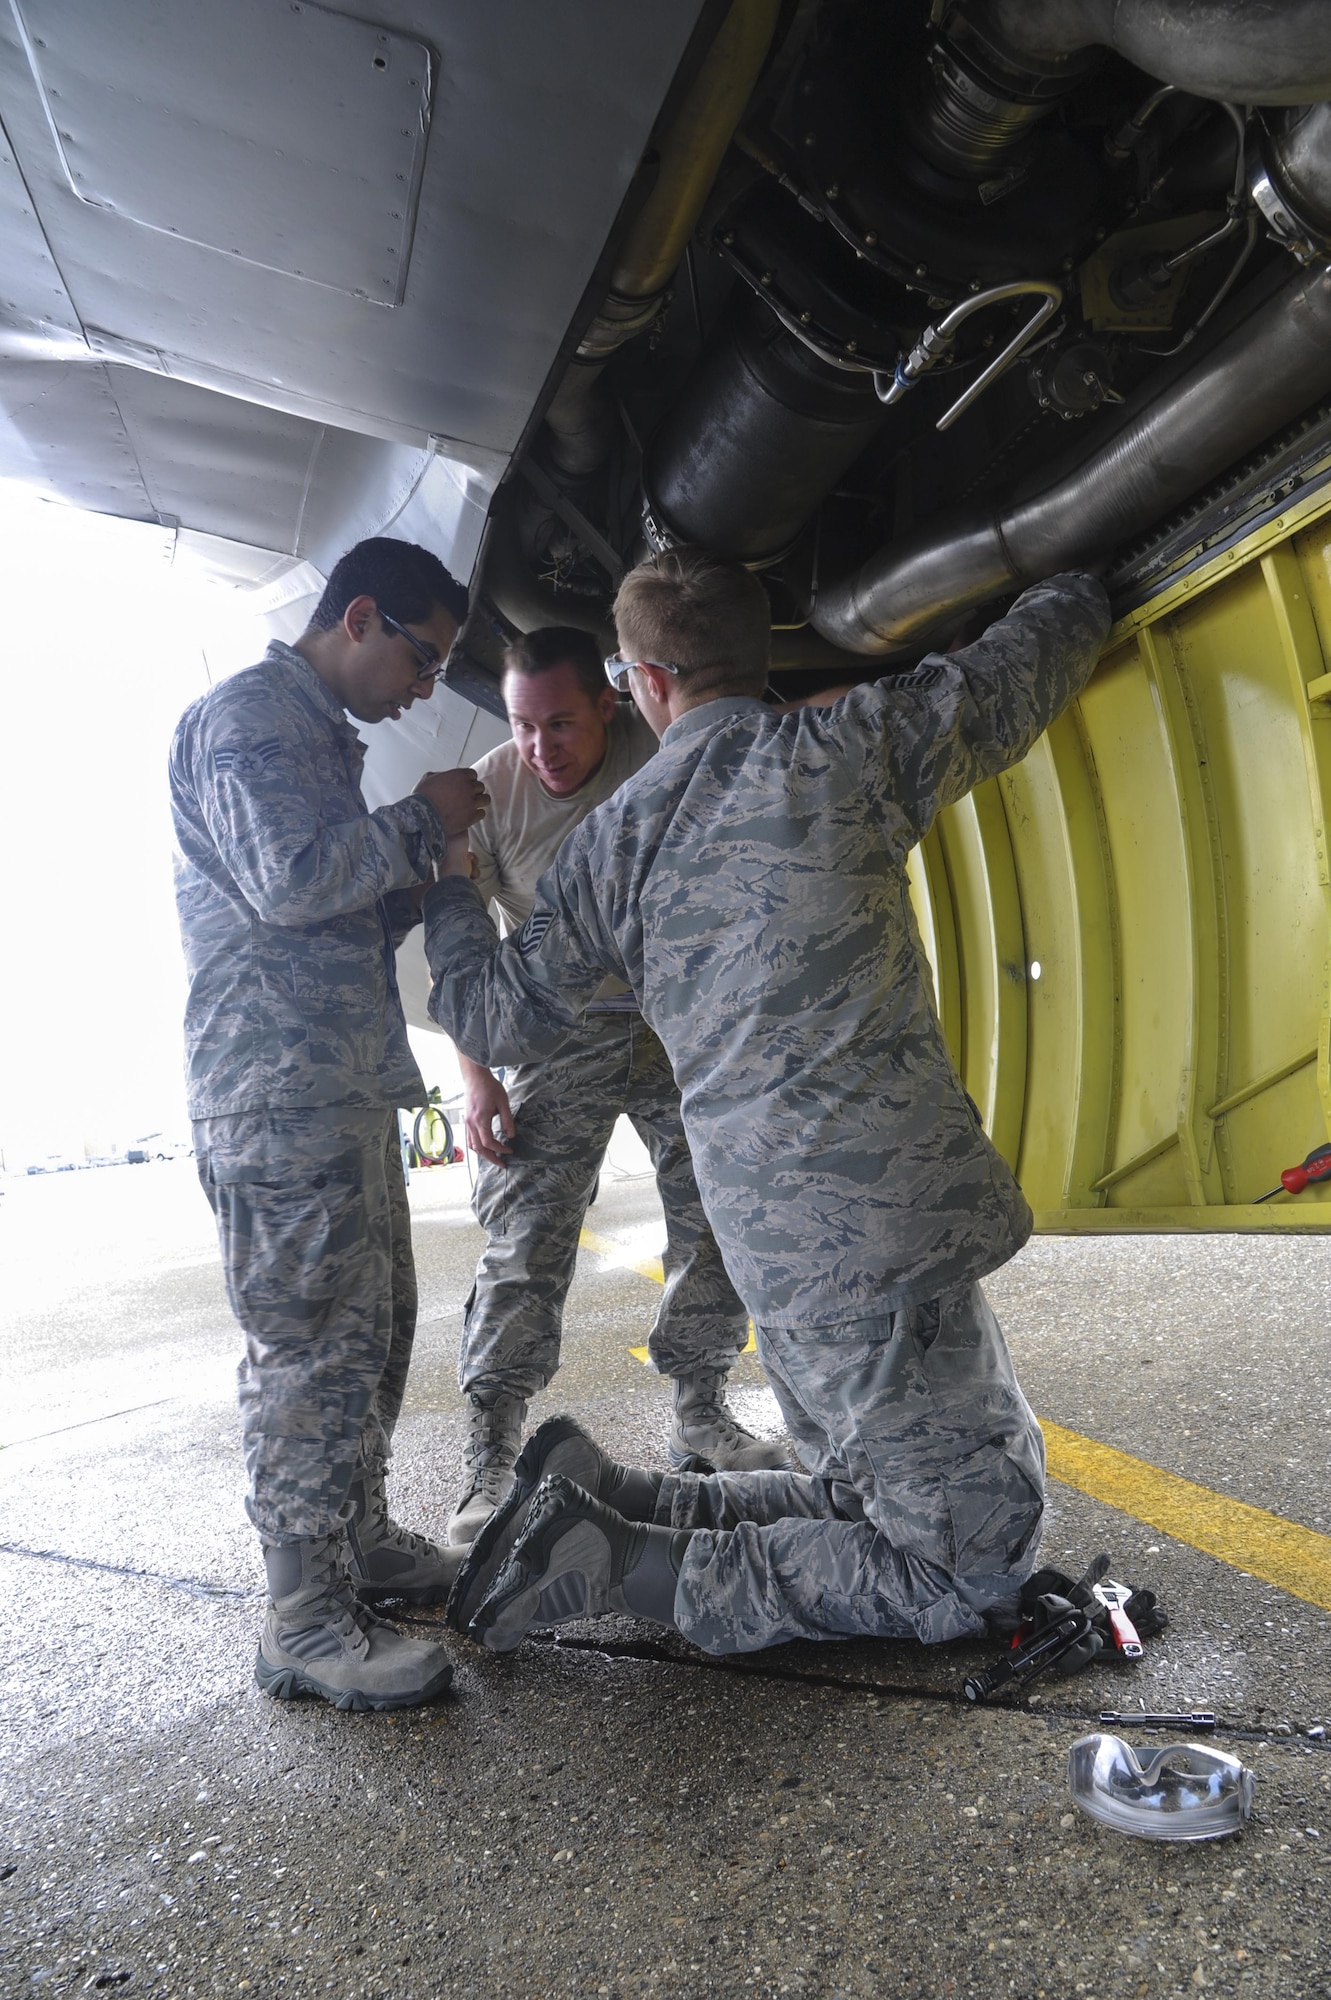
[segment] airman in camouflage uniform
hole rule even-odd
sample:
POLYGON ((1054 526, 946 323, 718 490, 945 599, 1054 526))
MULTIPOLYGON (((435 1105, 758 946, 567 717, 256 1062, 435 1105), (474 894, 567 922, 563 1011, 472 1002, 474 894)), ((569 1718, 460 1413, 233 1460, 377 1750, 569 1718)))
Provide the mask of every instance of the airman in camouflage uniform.
POLYGON ((602 1503, 610 1487, 554 1481, 502 1530, 517 1540, 472 1628, 497 1648, 515 1644, 527 1626, 609 1607, 660 1617, 713 1651, 746 1650, 792 1636, 912 1633, 931 1642, 980 1631, 984 1610, 1033 1567, 1043 1507, 1042 1440, 977 1281, 1015 1254, 1032 1221, 1010 1170, 989 1142, 943 1043, 907 885, 906 858, 944 806, 1021 758, 1088 677, 1108 625, 1104 590, 1091 575, 1060 576, 1033 588, 974 644, 816 707, 778 714, 760 702, 768 640, 761 586, 730 565, 684 550, 642 565, 623 586, 615 611, 635 700, 662 734, 659 755, 573 833, 544 879, 524 930, 501 944, 472 885, 450 873, 426 897, 426 947, 435 981, 430 1011, 467 1052, 490 1061, 556 1044, 608 971, 627 979, 671 1058, 704 1205, 732 1279, 755 1319, 760 1355, 811 1474, 668 1475, 633 1526, 602 1503))
MULTIPOLYGON (((449 1543, 467 1545, 510 1491, 529 1400, 549 1383, 559 1363, 563 1305, 573 1277, 582 1224, 618 1115, 629 1117, 650 1152, 665 1217, 664 1288, 647 1344, 650 1361, 672 1383, 671 1464, 699 1455, 718 1468, 752 1470, 786 1465, 785 1446, 756 1438, 739 1423, 725 1398, 726 1377, 748 1338, 748 1318, 727 1276, 699 1199, 675 1085, 665 1053, 623 981, 608 979, 561 1050, 508 1070, 503 1083, 462 1054, 468 1144, 476 1159, 475 1212, 488 1237, 465 1312, 458 1373, 469 1406, 462 1491, 446 1530, 449 1543)), ((507 651, 502 685, 513 735, 477 765, 491 802, 484 823, 470 834, 477 886, 510 931, 520 929, 533 909, 538 883, 571 829, 656 753, 656 737, 633 703, 617 699, 604 676, 601 648, 583 631, 549 626, 528 634, 507 651)))
POLYGON ((466 594, 426 550, 383 539, 361 544, 336 565, 311 625, 294 646, 274 642, 263 663, 222 682, 184 713, 171 748, 170 789, 177 841, 176 892, 189 981, 186 1015, 187 1084, 199 1173, 217 1220, 229 1300, 247 1339, 239 1390, 251 1516, 263 1540, 270 1601, 256 1669, 261 1685, 280 1696, 313 1691, 345 1707, 398 1707, 431 1697, 452 1674, 442 1648, 404 1637, 363 1612, 356 1598, 433 1601, 447 1590, 454 1566, 442 1550, 391 1522, 383 1483, 415 1334, 416 1291, 396 1109, 425 1099, 398 998, 393 950, 419 916, 419 885, 484 808, 475 773, 428 774, 413 795, 369 814, 359 784, 364 748, 346 713, 372 724, 427 695, 466 606, 466 594))

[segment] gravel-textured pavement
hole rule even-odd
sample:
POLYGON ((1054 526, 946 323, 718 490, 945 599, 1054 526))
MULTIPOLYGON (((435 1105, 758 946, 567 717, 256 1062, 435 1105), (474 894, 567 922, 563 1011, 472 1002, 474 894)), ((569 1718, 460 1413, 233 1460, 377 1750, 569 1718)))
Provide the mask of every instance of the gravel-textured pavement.
MULTIPOLYGON (((970 1708, 959 1685, 989 1649, 881 1644, 792 1646, 732 1664, 707 1660, 649 1625, 605 1619, 497 1659, 458 1639, 456 1691, 433 1708, 385 1718, 265 1700, 250 1673, 259 1612, 257 1550, 243 1513, 232 1384, 238 1340, 225 1308, 208 1214, 187 1162, 7 1181, 0 1212, 7 1394, 0 1416, 0 1583, 5 1591, 4 1803, 0 1836, 0 1994, 447 1996, 662 1995, 934 1996, 1325 1995, 1331 1992, 1325 1876, 1331 1857, 1331 1752, 1331 1659, 1328 1614, 1055 1484, 1045 1553, 1078 1569, 1102 1547, 1123 1579, 1156 1588, 1174 1620, 1137 1668, 1106 1662, 1005 1707, 970 1708), (1067 1749, 1107 1705, 1218 1709, 1218 1741, 1257 1773, 1253 1824, 1237 1838, 1190 1848, 1122 1839, 1074 1813, 1064 1782, 1067 1749)), ((1324 1531, 1331 1520, 1324 1441, 1331 1400, 1324 1363, 1331 1246, 1319 1240, 1152 1239, 1036 1242, 989 1287, 1039 1414, 1214 1489, 1324 1531)), ((568 1407, 623 1457, 660 1459, 666 1390, 628 1351, 644 1339, 656 1292, 631 1266, 660 1245, 652 1183, 612 1168, 590 1221, 626 1258, 584 1257, 567 1319, 564 1368, 534 1417, 568 1407)), ((461 1413, 454 1373, 459 1317, 478 1247, 462 1166, 412 1179, 423 1317, 397 1462, 397 1512, 438 1532, 453 1497, 461 1413)), ((736 1400, 755 1427, 775 1429, 774 1405, 750 1356, 736 1370, 736 1400)))

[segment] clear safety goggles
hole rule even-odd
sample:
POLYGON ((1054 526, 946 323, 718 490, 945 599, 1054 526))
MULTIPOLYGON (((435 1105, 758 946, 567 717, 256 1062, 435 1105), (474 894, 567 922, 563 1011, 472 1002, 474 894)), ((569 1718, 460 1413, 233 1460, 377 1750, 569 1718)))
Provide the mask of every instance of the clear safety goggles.
POLYGON ((1143 1765, 1133 1747, 1113 1734, 1093 1733, 1074 1742, 1068 1756, 1068 1783, 1075 1803, 1091 1817, 1120 1832, 1144 1839, 1196 1842, 1220 1838, 1241 1830, 1250 1816, 1255 1786, 1255 1775, 1230 1754, 1194 1743, 1173 1743, 1153 1752, 1143 1765))
POLYGON ((628 660, 617 652, 604 660, 604 668, 610 685, 619 693, 625 695, 630 692, 628 675, 635 666, 650 666, 677 677, 682 670, 677 664, 653 660, 628 660))

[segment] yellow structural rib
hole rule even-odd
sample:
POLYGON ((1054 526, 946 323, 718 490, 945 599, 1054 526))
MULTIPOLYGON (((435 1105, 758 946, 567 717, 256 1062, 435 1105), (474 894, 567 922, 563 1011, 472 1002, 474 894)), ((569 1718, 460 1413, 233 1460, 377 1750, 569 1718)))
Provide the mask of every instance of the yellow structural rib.
POLYGON ((942 815, 911 864, 912 893, 949 1047, 997 1145, 1015 1167, 1043 1231, 1319 1230, 1331 1226, 1331 1181, 1258 1206, 1256 1198, 1331 1134, 1331 860, 1327 837, 1331 760, 1331 484, 1170 585, 1114 627, 1089 687, 1017 768, 942 815))

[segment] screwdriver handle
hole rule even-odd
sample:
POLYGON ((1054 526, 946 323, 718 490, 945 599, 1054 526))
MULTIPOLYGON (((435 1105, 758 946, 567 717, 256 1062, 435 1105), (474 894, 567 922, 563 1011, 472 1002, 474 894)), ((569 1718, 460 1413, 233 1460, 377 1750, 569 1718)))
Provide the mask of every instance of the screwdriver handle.
POLYGON ((1265 1201, 1283 1190, 1292 1195, 1300 1194, 1311 1183, 1331 1178, 1331 1143, 1326 1143, 1312 1151, 1301 1165, 1284 1170, 1280 1177, 1280 1186, 1257 1198, 1258 1203, 1265 1201))

